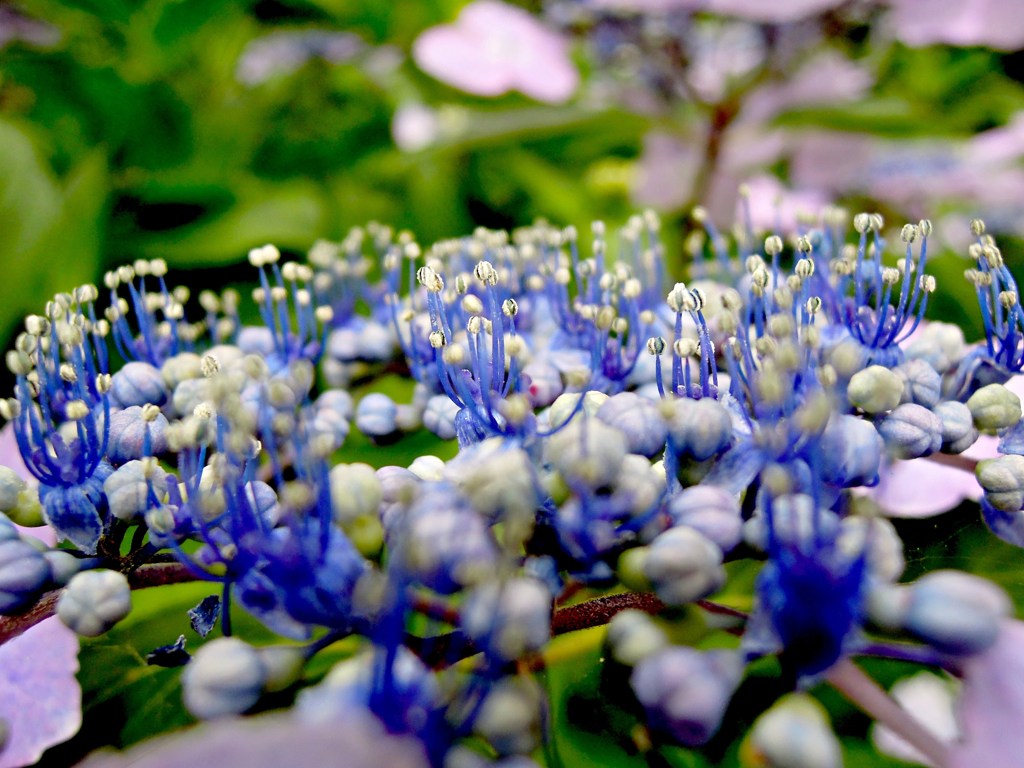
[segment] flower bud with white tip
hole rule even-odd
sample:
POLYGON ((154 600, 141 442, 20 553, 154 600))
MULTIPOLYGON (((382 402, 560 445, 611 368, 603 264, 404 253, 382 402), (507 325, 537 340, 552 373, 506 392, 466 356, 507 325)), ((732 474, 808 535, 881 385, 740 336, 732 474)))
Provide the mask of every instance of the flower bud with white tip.
POLYGON ((69 582, 57 605, 57 615, 66 626, 84 637, 96 637, 106 632, 128 615, 131 609, 131 591, 126 577, 119 572, 102 569, 77 573, 69 582))
POLYGON ((358 429, 371 439, 382 440, 392 437, 398 430, 398 408, 395 402, 387 395, 375 392, 368 395, 360 401, 356 409, 355 421, 358 429))
POLYGON ((843 764, 841 747, 822 705, 806 694, 794 693, 782 698, 756 720, 750 733, 741 746, 740 761, 745 768, 840 768, 843 764))
POLYGON ((223 637, 212 640, 201 647, 186 667, 182 676, 184 703, 189 712, 199 719, 209 719, 240 714, 256 704, 262 694, 267 678, 267 671, 258 649, 237 638, 223 637))

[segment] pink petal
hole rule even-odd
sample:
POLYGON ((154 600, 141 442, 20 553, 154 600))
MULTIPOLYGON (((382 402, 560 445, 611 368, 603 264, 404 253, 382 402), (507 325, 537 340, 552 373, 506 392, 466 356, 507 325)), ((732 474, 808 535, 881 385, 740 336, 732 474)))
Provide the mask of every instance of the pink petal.
POLYGON ((478 47, 478 43, 466 37, 460 29, 452 26, 430 28, 423 32, 414 43, 413 56, 418 66, 433 77, 461 90, 481 96, 496 96, 507 92, 512 85, 507 68, 501 62, 483 54, 478 47))
POLYGON ((48 747, 63 742, 75 734, 81 726, 81 691, 75 675, 78 669, 78 640, 76 635, 56 618, 49 618, 0 647, 0 718, 6 722, 9 732, 9 743, 0 753, 0 768, 14 768, 35 763, 48 747))
POLYGON ((924 46, 940 43, 962 46, 979 45, 1001 50, 1014 50, 1024 46, 1024 19, 1019 0, 959 0, 955 2, 948 0, 891 0, 892 9, 887 20, 901 40, 911 46, 924 46))
POLYGON ((434 27, 423 32, 413 45, 413 57, 419 67, 436 78, 464 91, 484 96, 496 96, 515 89, 540 101, 555 103, 567 100, 578 87, 579 75, 571 60, 567 42, 524 10, 495 0, 479 0, 465 7, 454 24, 434 27))
POLYGON ((944 465, 923 458, 895 462, 883 470, 879 484, 864 493, 877 503, 890 517, 928 517, 950 510, 966 499, 981 499, 982 491, 973 473, 944 465))
POLYGON ((950 768, 1019 768, 1024 752, 1024 696, 1024 623, 1014 620, 1007 620, 1003 624, 999 637, 995 645, 983 653, 971 658, 964 663, 964 681, 958 709, 963 741, 951 750, 950 768))
POLYGON ((348 768, 427 768, 428 764, 420 743, 411 737, 393 736, 385 732, 379 721, 365 712, 353 710, 350 718, 343 722, 309 724, 278 715, 218 721, 147 741, 123 753, 106 751, 94 754, 80 768, 179 768, 183 766, 215 766, 219 768, 278 768, 282 766, 344 766, 348 768))

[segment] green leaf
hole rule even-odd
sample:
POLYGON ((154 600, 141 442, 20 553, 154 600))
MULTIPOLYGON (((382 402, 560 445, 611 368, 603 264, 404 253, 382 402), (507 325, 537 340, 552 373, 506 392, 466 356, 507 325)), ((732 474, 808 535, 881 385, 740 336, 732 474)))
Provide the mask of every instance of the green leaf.
POLYGON ((58 291, 66 291, 93 278, 102 244, 108 185, 105 156, 99 150, 89 154, 73 169, 62 187, 36 148, 28 131, 12 121, 0 120, 0 250, 5 260, 4 280, 0 282, 0 330, 7 332, 25 313, 41 310, 43 303, 58 291))
POLYGON ((161 257, 180 266, 220 265, 237 263, 249 249, 269 242, 285 249, 305 250, 325 230, 327 215, 327 205, 320 188, 315 184, 300 179, 268 185, 252 182, 244 190, 237 201, 227 211, 205 217, 198 222, 169 232, 162 232, 141 242, 141 250, 148 258, 161 257))

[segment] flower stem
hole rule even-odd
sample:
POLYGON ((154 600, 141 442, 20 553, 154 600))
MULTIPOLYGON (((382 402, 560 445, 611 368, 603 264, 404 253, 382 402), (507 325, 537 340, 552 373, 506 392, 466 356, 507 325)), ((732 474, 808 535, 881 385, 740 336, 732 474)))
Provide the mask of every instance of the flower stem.
MULTIPOLYGON (((0 616, 0 645, 19 636, 32 627, 55 614, 57 602, 63 590, 47 591, 28 612, 13 616, 0 616)), ((191 582, 196 580, 195 575, 179 563, 161 563, 144 565, 127 575, 131 589, 140 589, 170 584, 191 582)))
POLYGON ((873 680, 849 660, 842 660, 831 669, 826 678, 831 685, 866 713, 901 737, 929 759, 936 768, 950 768, 948 748, 916 719, 900 706, 873 680))

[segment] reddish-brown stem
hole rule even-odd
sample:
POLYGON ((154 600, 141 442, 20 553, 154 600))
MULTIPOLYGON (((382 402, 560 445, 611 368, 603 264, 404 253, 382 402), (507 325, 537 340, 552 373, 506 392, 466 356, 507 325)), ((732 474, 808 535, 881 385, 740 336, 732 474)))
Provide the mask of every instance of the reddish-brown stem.
MULTIPOLYGON (((0 617, 0 645, 19 636, 35 625, 54 615, 62 590, 54 590, 47 593, 28 611, 16 616, 0 617)), ((170 584, 191 582, 196 580, 195 575, 181 564, 175 563, 145 564, 127 576, 132 589, 139 589, 170 584)))

